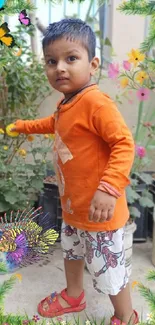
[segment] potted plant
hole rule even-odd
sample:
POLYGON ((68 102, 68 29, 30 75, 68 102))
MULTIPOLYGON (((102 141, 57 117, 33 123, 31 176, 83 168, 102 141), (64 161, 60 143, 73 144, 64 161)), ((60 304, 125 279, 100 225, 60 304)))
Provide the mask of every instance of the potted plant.
POLYGON ((38 198, 38 195, 43 187, 43 180, 46 174, 47 165, 52 165, 47 156, 51 149, 53 137, 49 135, 31 136, 33 135, 15 135, 10 132, 8 125, 17 119, 32 119, 37 117, 39 107, 46 97, 50 95, 52 91, 48 85, 43 66, 29 50, 29 48, 26 44, 24 38, 26 31, 23 32, 23 27, 18 27, 15 34, 20 40, 22 49, 22 53, 20 57, 14 56, 10 50, 3 46, 0 47, 0 57, 5 59, 5 64, 0 70, 0 127, 0 138, 1 142, 0 151, 0 216, 3 216, 5 212, 17 211, 18 209, 22 210, 28 207, 32 207, 38 198))

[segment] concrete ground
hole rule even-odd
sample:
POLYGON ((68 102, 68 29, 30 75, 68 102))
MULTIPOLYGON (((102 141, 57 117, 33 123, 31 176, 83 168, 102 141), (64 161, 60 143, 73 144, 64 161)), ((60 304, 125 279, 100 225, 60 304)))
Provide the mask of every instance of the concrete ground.
MULTIPOLYGON (((22 274, 22 282, 18 284, 18 281, 8 296, 5 301, 5 311, 13 313, 19 312, 22 313, 26 312, 30 317, 37 313, 37 309, 36 308, 39 301, 52 291, 59 291, 65 287, 65 280, 63 270, 63 264, 62 253, 60 249, 60 244, 57 244, 52 256, 48 254, 48 260, 40 262, 37 264, 22 268, 17 272, 22 274)), ((87 314, 90 318, 92 316, 97 318, 98 322, 103 318, 106 317, 106 319, 111 316, 113 311, 110 303, 108 297, 98 294, 93 288, 89 273, 85 270, 85 286, 87 301, 87 307, 86 312, 83 312, 79 315, 81 319, 87 319, 87 314)), ((131 282, 134 281, 140 281, 146 283, 145 277, 148 271, 149 270, 154 268, 151 262, 152 243, 149 241, 146 243, 134 244, 133 262, 133 269, 131 282)), ((144 299, 140 295, 140 294, 136 288, 132 292, 133 304, 134 308, 145 318, 149 310, 148 306, 144 299)), ((1 282, 9 276, 7 275, 0 275, 0 280, 1 282)), ((71 321, 72 315, 68 315, 67 319, 71 321)), ((151 283, 151 288, 155 288, 155 283, 151 283)))

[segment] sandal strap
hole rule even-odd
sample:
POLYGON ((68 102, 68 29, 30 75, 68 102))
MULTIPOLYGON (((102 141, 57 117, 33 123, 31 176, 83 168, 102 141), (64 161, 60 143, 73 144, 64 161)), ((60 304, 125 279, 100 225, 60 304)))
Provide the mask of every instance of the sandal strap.
POLYGON ((63 299, 72 307, 78 307, 81 303, 81 302, 84 297, 84 291, 82 291, 82 292, 78 298, 71 297, 67 295, 67 289, 63 289, 65 290, 62 290, 60 294, 63 299))
MULTIPOLYGON (((128 325, 124 322, 123 322, 114 315, 111 319, 111 324, 114 325, 114 324, 119 325, 128 325)), ((135 316, 134 325, 135 323, 135 325, 139 323, 139 319, 138 314, 134 309, 133 312, 135 316)))

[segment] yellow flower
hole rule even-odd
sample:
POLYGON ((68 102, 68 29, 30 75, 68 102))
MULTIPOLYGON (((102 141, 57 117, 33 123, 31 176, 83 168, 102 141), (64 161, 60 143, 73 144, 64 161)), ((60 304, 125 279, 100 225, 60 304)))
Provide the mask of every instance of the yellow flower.
POLYGON ((22 279, 22 275, 17 273, 18 274, 13 275, 17 278, 18 278, 19 281, 23 280, 22 279))
POLYGON ((144 80, 148 79, 148 75, 145 71, 142 71, 138 72, 136 76, 136 80, 141 84, 143 84, 144 80))
POLYGON ((8 150, 8 146, 4 146, 3 149, 7 151, 8 150))
POLYGON ((129 62, 133 63, 135 67, 139 64, 137 63, 144 61, 145 57, 145 54, 144 54, 140 52, 139 51, 139 50, 132 49, 130 53, 128 53, 129 58, 129 62))
POLYGON ((27 153, 25 149, 19 149, 18 153, 19 151, 19 155, 23 156, 24 157, 25 157, 27 153))
POLYGON ((129 79, 126 77, 125 77, 120 80, 120 84, 122 88, 126 88, 129 83, 129 79))
POLYGON ((42 160, 42 163, 46 164, 46 160, 42 160))
POLYGON ((1 127, 0 130, 0 134, 4 134, 4 131, 1 127))
POLYGON ((30 135, 28 135, 27 138, 28 141, 31 142, 34 140, 34 136, 30 135))
POLYGON ((137 281, 133 281, 132 284, 132 289, 136 288, 134 287, 136 286, 140 283, 137 281))
POLYGON ((13 124, 9 124, 6 128, 6 132, 8 136, 12 137, 16 137, 20 134, 19 133, 15 131, 11 131, 14 127, 15 129, 15 125, 13 124))
POLYGON ((45 139, 48 139, 49 137, 48 133, 47 135, 46 133, 44 136, 45 139))

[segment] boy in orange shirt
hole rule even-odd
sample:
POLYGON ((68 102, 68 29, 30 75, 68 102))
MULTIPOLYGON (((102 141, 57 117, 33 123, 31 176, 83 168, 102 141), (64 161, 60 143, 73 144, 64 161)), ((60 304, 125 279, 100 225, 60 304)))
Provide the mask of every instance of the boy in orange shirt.
POLYGON ((67 313, 81 311, 86 308, 86 304, 83 286, 83 275, 85 262, 92 277, 94 288, 99 292, 108 294, 114 308, 114 315, 111 320, 112 324, 127 324, 130 320, 130 324, 138 324, 138 313, 133 310, 131 300, 128 281, 129 277, 125 268, 124 251, 124 227, 129 217, 125 193, 125 188, 129 183, 129 175, 134 157, 134 144, 132 136, 123 119, 112 100, 100 91, 97 85, 91 83, 91 78, 99 67, 99 60, 95 55, 96 42, 95 35, 89 26, 79 19, 65 19, 49 25, 43 40, 43 48, 46 66, 46 74, 52 87, 64 94, 64 98, 60 102, 55 113, 49 117, 32 121, 16 120, 16 127, 12 130, 27 134, 38 133, 55 133, 55 141, 53 153, 54 163, 62 206, 63 216, 61 239, 63 251, 67 288, 60 293, 53 293, 38 304, 38 312, 45 317, 53 317, 67 313))

